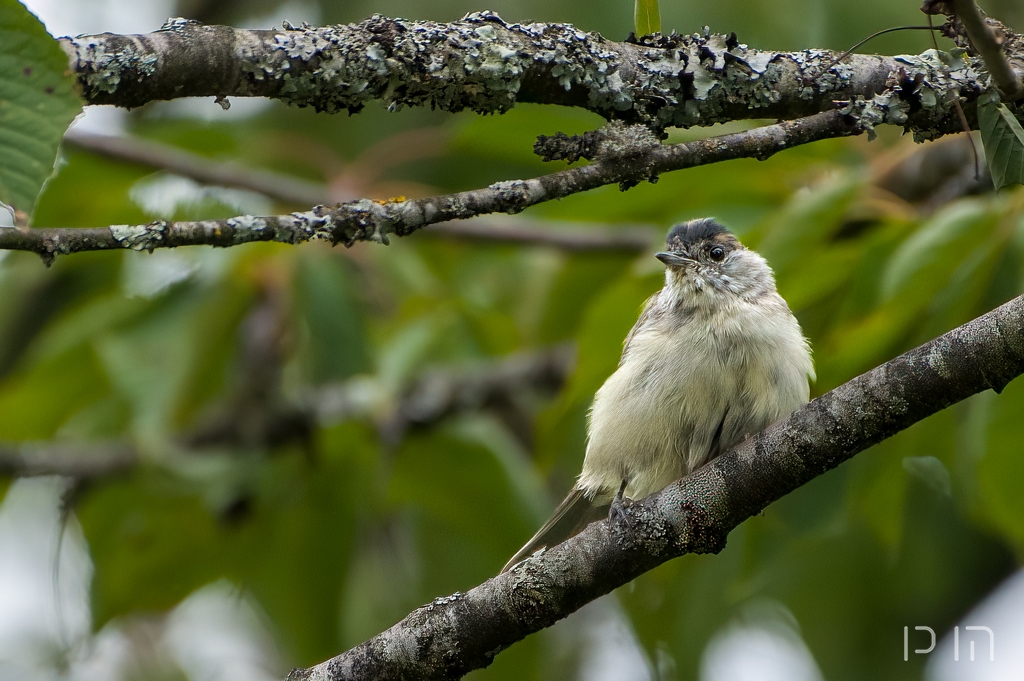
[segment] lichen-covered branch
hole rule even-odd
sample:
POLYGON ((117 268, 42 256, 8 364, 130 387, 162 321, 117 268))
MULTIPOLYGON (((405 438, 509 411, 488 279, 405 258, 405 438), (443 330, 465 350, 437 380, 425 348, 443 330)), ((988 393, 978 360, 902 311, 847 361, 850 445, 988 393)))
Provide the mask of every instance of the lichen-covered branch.
POLYGON ((942 13, 955 19, 954 24, 959 24, 972 46, 984 60, 993 80, 1004 99, 1011 102, 1024 96, 1024 83, 1008 57, 1007 50, 1013 55, 1013 59, 1019 70, 1024 63, 1024 56, 1020 52, 1022 46, 1020 36, 1008 31, 1004 25, 997 21, 992 20, 986 21, 974 0, 925 0, 923 10, 929 13, 942 13))
POLYGON ((233 97, 268 97, 329 112, 356 112, 375 99, 393 110, 406 106, 428 106, 446 111, 504 112, 520 101, 583 107, 607 118, 658 127, 703 125, 748 118, 791 119, 829 110, 835 101, 868 101, 881 111, 884 122, 904 126, 922 140, 961 129, 953 102, 958 97, 969 103, 988 87, 989 77, 980 59, 929 51, 921 55, 885 56, 852 55, 836 64, 834 52, 813 49, 796 52, 760 51, 739 43, 735 36, 706 33, 649 37, 642 43, 615 42, 566 24, 508 23, 492 12, 475 12, 456 22, 409 21, 376 15, 358 24, 258 30, 203 25, 179 19, 169 21, 161 30, 145 35, 104 34, 61 39, 89 103, 136 107, 151 101, 190 96, 233 97))
POLYGON ((995 310, 878 367, 825 394, 661 492, 628 506, 621 520, 595 522, 577 536, 464 593, 458 592, 423 606, 386 631, 335 658, 311 668, 292 671, 289 681, 453 679, 490 664, 498 653, 529 634, 545 628, 589 602, 670 559, 688 553, 715 553, 722 549, 731 530, 778 499, 872 445, 957 402, 986 389, 998 391, 1024 371, 1024 295, 995 310))
MULTIPOLYGON (((303 205, 329 204, 331 191, 327 185, 300 179, 282 173, 245 167, 233 162, 219 162, 173 146, 132 136, 112 136, 71 131, 65 137, 65 144, 110 158, 163 170, 206 184, 246 189, 283 203, 303 205)), ((658 242, 659 234, 653 228, 640 226, 625 227, 591 223, 527 220, 507 217, 436 223, 427 234, 455 239, 501 243, 546 246, 568 251, 588 251, 611 250, 641 251, 658 242)))
POLYGON ((156 221, 145 225, 117 225, 106 228, 64 228, 34 229, 0 228, 0 249, 37 252, 48 264, 58 255, 87 251, 114 249, 148 250, 193 245, 232 246, 255 241, 275 241, 295 244, 316 239, 349 245, 361 240, 388 244, 390 235, 405 236, 434 223, 497 212, 519 213, 527 207, 610 184, 625 188, 643 181, 655 181, 661 173, 739 158, 765 159, 781 150, 822 139, 859 134, 869 128, 872 122, 862 109, 847 108, 843 111, 836 110, 727 135, 665 146, 644 126, 612 123, 596 136, 588 152, 594 162, 531 179, 499 182, 484 188, 435 197, 388 202, 365 199, 278 216, 239 216, 226 219, 191 222, 156 221))

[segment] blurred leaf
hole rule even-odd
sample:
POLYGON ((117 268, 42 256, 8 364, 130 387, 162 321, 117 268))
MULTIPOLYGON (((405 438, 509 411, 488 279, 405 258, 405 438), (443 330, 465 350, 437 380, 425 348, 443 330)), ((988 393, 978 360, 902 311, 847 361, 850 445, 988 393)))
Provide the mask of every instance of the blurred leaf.
POLYGON ((193 286, 185 286, 153 302, 144 312, 119 328, 102 334, 94 342, 111 383, 126 402, 132 405, 135 434, 147 440, 166 434, 172 429, 174 414, 195 364, 196 354, 202 352, 203 308, 217 300, 193 286))
POLYGON ((221 577, 225 572, 222 533, 211 514, 199 498, 176 486, 158 474, 140 471, 129 479, 112 482, 92 491, 75 509, 89 543, 95 569, 92 591, 93 623, 98 628, 113 617, 139 611, 163 611, 169 609, 194 590, 221 577))
POLYGON ((634 20, 636 37, 641 37, 661 32, 661 20, 658 0, 635 0, 634 20))
POLYGON ((1020 424, 1024 406, 1024 382, 1018 379, 1010 384, 989 407, 989 419, 985 433, 983 456, 977 464, 979 495, 978 500, 983 510, 985 519, 1002 534, 1012 541, 1018 556, 1024 559, 1024 495, 1020 494, 1021 482, 1024 478, 1024 458, 1020 454, 1020 424))
POLYGON ((627 253, 587 253, 566 256, 547 294, 540 326, 541 334, 540 342, 553 343, 575 336, 579 326, 590 304, 608 285, 621 277, 629 265, 637 257, 627 253))
POLYGON ((65 130, 82 109, 80 99, 75 93, 75 79, 68 71, 68 57, 35 16, 16 0, 0 0, 0 201, 28 215, 32 214, 43 184, 53 173, 58 149, 65 130))
MULTIPOLYGON (((481 440, 475 426, 454 424, 438 432, 410 437, 401 447, 395 461, 388 498, 396 506, 413 506, 435 517, 458 542, 465 564, 459 572, 473 574, 475 579, 482 579, 500 567, 521 543, 516 538, 528 539, 538 515, 536 487, 528 494, 524 480, 530 476, 519 468, 527 461, 512 459, 493 444, 481 440), (467 439, 461 431, 468 430, 473 439, 467 439)), ((468 585, 449 581, 450 590, 464 588, 468 585)), ((428 562, 422 567, 429 572, 437 568, 428 562)))
POLYGON ((263 467, 250 519, 239 530, 238 549, 232 553, 235 569, 266 610, 280 641, 293 665, 310 665, 321 661, 358 642, 345 640, 342 626, 349 604, 341 598, 358 547, 355 540, 383 496, 374 479, 379 447, 372 429, 360 424, 344 424, 321 433, 313 464, 296 456, 278 458, 263 467))
POLYGON ((962 200, 941 211, 904 241, 892 256, 884 273, 881 286, 882 299, 887 302, 899 299, 904 307, 910 310, 918 310, 945 284, 961 262, 980 244, 984 245, 998 218, 986 200, 962 200))
MULTIPOLYGON (((108 224, 142 224, 152 219, 130 197, 130 190, 138 180, 150 174, 150 170, 104 158, 103 159, 69 149, 59 173, 45 184, 34 218, 34 225, 40 227, 91 227, 108 224)), ((110 261, 118 259, 124 254, 101 253, 95 254, 76 254, 76 258, 104 256, 110 261)))
POLYGON ((822 248, 808 257, 802 267, 789 269, 785 277, 780 277, 777 286, 779 292, 793 310, 799 310, 814 304, 831 295, 846 284, 862 258, 863 243, 846 241, 822 248))
POLYGON ((787 203, 784 208, 773 216, 764 230, 764 235, 755 245, 759 253, 765 257, 781 278, 802 259, 814 258, 819 250, 839 229, 850 205, 861 191, 865 179, 853 172, 835 177, 819 186, 796 193, 787 203))
POLYGON ((81 409, 87 408, 110 393, 110 385, 94 350, 86 345, 78 345, 73 349, 32 365, 9 376, 0 386, 0 439, 7 440, 42 439, 52 438, 65 421, 81 409))
POLYGON ((901 461, 905 470, 920 480, 935 492, 947 496, 951 496, 951 481, 950 474, 940 460, 933 456, 919 456, 915 457, 906 457, 901 461))
POLYGON ((1006 105, 997 101, 989 94, 983 94, 978 99, 978 120, 987 162, 996 189, 1013 184, 1024 184, 1024 128, 1006 105))
POLYGON ((298 255, 300 261, 295 272, 295 304, 297 312, 307 331, 307 375, 312 384, 349 377, 366 370, 368 366, 368 353, 363 325, 363 318, 356 292, 359 290, 356 276, 346 259, 318 249, 307 249, 298 255))

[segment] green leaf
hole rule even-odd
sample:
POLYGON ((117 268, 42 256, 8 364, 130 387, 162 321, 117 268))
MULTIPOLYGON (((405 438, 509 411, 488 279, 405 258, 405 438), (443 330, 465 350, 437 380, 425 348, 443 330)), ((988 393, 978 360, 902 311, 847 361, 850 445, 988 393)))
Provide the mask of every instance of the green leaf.
POLYGON ((27 215, 32 213, 43 185, 53 173, 59 145, 66 129, 82 109, 81 102, 75 91, 75 80, 68 72, 68 58, 59 45, 46 31, 43 25, 18 0, 0 0, 0 201, 27 215))
POLYGON ((1012 184, 1024 184, 1024 129, 1005 104, 999 103, 989 95, 982 95, 978 100, 978 113, 983 145, 991 175, 996 189, 1012 184))
POLYGON ((169 609, 194 590, 221 577, 225 572, 225 532, 197 495, 189 493, 164 475, 141 471, 129 478, 104 485, 85 498, 76 510, 89 544, 96 571, 92 586, 92 609, 94 624, 98 627, 114 617, 138 610, 160 611, 169 609))
POLYGON ((990 236, 1000 217, 985 200, 964 200, 953 204, 938 213, 907 238, 895 251, 889 261, 881 279, 881 295, 884 302, 900 300, 906 308, 921 309, 948 281, 952 272, 974 252, 982 235, 990 236))
POLYGON ((355 292, 359 289, 359 282, 346 261, 331 254, 310 250, 302 254, 302 266, 297 268, 295 288, 297 311, 308 332, 308 371, 314 382, 351 377, 367 369, 369 355, 365 338, 364 324, 360 303, 355 292))
POLYGON ((658 0, 636 0, 634 17, 635 21, 635 35, 639 37, 661 32, 661 24, 658 0))

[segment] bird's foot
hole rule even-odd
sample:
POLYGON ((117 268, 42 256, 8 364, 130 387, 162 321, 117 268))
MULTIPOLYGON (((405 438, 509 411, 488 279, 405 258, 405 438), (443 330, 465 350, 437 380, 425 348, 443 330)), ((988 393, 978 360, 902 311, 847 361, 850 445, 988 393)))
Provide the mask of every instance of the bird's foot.
POLYGON ((608 518, 609 522, 614 523, 622 520, 625 516, 627 508, 632 504, 632 500, 624 497, 624 491, 628 483, 628 479, 623 479, 619 489, 612 501, 610 505, 608 518))

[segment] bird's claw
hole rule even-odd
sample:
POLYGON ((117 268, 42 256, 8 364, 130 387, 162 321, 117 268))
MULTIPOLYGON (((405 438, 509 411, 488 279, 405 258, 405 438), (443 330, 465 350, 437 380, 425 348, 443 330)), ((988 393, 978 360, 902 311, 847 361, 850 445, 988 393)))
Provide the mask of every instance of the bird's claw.
POLYGON ((608 518, 609 522, 614 523, 621 521, 625 517, 627 508, 632 504, 632 500, 624 497, 624 491, 629 481, 624 478, 617 493, 610 504, 608 518))

